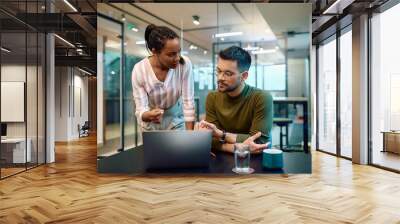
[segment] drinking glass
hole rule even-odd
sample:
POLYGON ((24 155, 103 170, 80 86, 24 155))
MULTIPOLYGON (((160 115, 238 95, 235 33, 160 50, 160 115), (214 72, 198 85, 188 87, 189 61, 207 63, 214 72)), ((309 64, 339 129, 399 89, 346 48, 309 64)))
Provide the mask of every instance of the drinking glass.
POLYGON ((234 143, 234 153, 235 167, 231 170, 234 172, 240 174, 250 174, 254 172, 254 169, 250 168, 250 155, 251 155, 249 147, 247 144, 240 143, 236 143, 235 145, 234 143))

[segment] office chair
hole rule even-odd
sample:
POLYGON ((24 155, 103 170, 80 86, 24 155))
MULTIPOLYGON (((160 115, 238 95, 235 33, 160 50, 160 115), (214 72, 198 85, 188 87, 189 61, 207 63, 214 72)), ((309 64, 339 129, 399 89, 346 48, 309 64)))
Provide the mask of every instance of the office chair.
POLYGON ((89 121, 85 121, 84 125, 81 127, 79 127, 81 125, 78 125, 79 132, 79 138, 82 137, 86 137, 90 134, 88 133, 90 128, 89 123, 89 121))

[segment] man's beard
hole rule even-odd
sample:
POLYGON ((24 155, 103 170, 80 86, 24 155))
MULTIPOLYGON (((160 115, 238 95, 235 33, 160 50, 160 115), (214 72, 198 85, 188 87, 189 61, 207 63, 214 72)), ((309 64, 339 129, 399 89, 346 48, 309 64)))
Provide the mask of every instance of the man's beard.
MULTIPOLYGON (((218 91, 223 92, 232 92, 236 90, 240 86, 241 82, 239 81, 240 82, 236 83, 236 85, 227 86, 227 85, 223 83, 226 87, 226 89, 224 90, 220 90, 220 88, 218 88, 218 91)), ((219 85, 219 82, 218 83, 219 85)))

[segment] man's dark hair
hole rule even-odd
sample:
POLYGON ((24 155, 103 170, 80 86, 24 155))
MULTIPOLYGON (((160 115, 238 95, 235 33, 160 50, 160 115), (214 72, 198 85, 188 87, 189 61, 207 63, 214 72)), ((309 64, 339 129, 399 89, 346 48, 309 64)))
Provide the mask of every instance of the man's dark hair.
POLYGON ((231 46, 231 47, 225 49, 219 52, 219 57, 225 60, 229 60, 236 61, 237 63, 238 68, 240 72, 248 71, 250 67, 251 63, 251 57, 249 53, 245 50, 239 47, 235 46, 231 46))

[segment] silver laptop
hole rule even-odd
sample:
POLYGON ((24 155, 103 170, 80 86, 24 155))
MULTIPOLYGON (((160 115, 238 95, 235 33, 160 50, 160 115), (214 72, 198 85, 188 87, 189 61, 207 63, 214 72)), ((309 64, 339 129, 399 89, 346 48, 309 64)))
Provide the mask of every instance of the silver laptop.
POLYGON ((190 131, 172 130, 170 131, 153 131, 143 132, 144 157, 145 163, 147 169, 158 169, 181 168, 195 168, 208 167, 209 163, 212 137, 212 131, 190 131))

